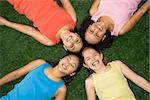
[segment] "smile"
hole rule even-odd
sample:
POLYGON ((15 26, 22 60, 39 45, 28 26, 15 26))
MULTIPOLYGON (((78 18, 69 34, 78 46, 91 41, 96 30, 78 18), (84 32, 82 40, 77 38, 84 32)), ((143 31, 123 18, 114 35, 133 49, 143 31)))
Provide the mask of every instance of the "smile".
POLYGON ((68 68, 63 64, 62 63, 62 68, 65 70, 68 68))
POLYGON ((70 35, 67 39, 67 41, 70 41, 71 40, 71 36, 70 35))
POLYGON ((102 31, 103 29, 101 25, 96 25, 97 28, 102 31))
POLYGON ((95 65, 99 64, 99 60, 94 60, 96 61, 92 62, 92 66, 97 66, 95 65))

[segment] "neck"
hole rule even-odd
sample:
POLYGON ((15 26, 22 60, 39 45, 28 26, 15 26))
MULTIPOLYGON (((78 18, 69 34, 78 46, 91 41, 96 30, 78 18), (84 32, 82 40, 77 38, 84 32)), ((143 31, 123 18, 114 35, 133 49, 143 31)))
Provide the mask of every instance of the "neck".
POLYGON ((53 67, 55 68, 49 68, 49 73, 50 77, 56 81, 58 81, 62 80, 61 77, 63 76, 62 73, 60 73, 58 69, 56 68, 58 67, 53 67))
POLYGON ((102 63, 103 64, 99 65, 103 67, 99 67, 101 68, 96 71, 95 72, 100 74, 106 72, 108 68, 107 66, 106 66, 102 63))
POLYGON ((98 21, 99 23, 100 21, 103 22, 105 25, 106 29, 112 31, 114 27, 113 20, 107 16, 103 16, 99 18, 98 21))

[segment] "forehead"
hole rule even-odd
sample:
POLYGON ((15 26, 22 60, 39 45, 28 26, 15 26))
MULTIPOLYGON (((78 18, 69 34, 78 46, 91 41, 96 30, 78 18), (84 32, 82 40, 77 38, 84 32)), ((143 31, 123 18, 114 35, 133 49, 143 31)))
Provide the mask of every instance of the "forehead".
POLYGON ((74 52, 77 52, 81 50, 79 49, 81 49, 83 45, 82 40, 80 43, 76 44, 74 44, 75 50, 74 48, 74 52))

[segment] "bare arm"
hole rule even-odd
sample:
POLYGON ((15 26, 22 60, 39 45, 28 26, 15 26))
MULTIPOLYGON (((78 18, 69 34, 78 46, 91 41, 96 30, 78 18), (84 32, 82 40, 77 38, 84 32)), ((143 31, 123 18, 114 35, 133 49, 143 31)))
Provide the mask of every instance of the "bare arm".
POLYGON ((67 11, 74 21, 76 24, 76 13, 70 1, 71 0, 60 0, 65 10, 67 11))
POLYGON ((100 4, 100 0, 94 0, 94 1, 91 7, 89 12, 91 17, 92 16, 97 12, 95 11, 97 11, 100 4))
POLYGON ((92 76, 88 76, 90 77, 86 79, 85 84, 86 92, 87 96, 87 100, 96 100, 96 96, 94 87, 93 83, 93 79, 92 76))
POLYGON ((59 88, 56 94, 55 99, 56 100, 65 100, 65 96, 66 96, 67 89, 65 85, 63 85, 63 86, 59 88))
POLYGON ((34 68, 40 65, 46 61, 42 60, 38 59, 40 60, 37 60, 33 61, 26 65, 10 73, 6 75, 0 79, 0 86, 2 86, 4 84, 14 80, 26 74, 34 68))
POLYGON ((138 86, 142 88, 148 92, 150 93, 150 83, 142 77, 138 75, 134 72, 126 65, 120 61, 116 61, 119 66, 120 66, 121 70, 125 77, 126 77, 136 84, 138 86))
POLYGON ((143 4, 142 7, 139 8, 135 14, 131 17, 127 23, 125 23, 125 24, 121 29, 118 34, 121 35, 122 35, 131 30, 136 24, 140 19, 146 12, 149 8, 150 3, 149 5, 150 1, 150 0, 149 0, 143 4))
POLYGON ((0 17, 0 25, 4 25, 8 27, 12 28, 21 32, 32 37, 41 43, 47 46, 51 46, 55 44, 54 43, 41 33, 39 33, 41 32, 37 30, 31 26, 20 24, 12 22, 11 22, 2 17, 0 17))

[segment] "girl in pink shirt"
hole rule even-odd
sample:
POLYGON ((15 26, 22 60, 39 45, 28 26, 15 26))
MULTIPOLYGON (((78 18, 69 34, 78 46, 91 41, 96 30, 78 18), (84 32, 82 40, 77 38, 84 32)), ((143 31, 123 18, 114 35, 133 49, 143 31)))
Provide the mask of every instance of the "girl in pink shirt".
POLYGON ((81 30, 82 33, 85 32, 85 39, 88 43, 93 44, 98 44, 102 39, 104 42, 104 46, 106 41, 106 47, 111 45, 109 45, 108 41, 112 42, 114 36, 122 35, 131 30, 138 21, 150 7, 150 0, 146 1, 137 11, 138 4, 139 4, 141 0, 94 0, 94 1, 90 9, 90 14, 91 18, 87 21, 83 23, 81 30), (109 38, 107 37, 108 35, 109 37, 109 38), (107 44, 108 43, 108 46, 107 44))

